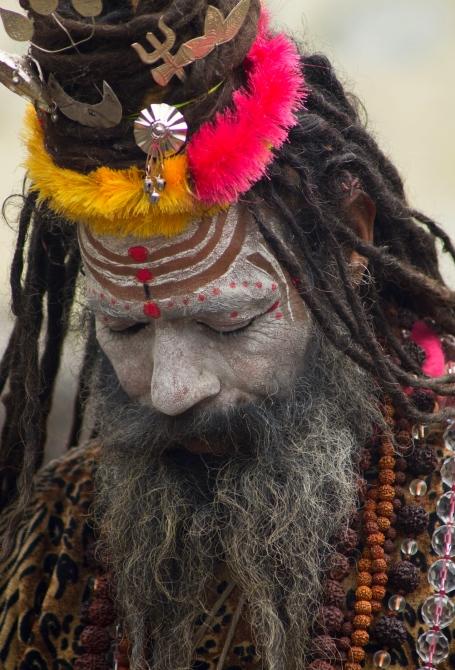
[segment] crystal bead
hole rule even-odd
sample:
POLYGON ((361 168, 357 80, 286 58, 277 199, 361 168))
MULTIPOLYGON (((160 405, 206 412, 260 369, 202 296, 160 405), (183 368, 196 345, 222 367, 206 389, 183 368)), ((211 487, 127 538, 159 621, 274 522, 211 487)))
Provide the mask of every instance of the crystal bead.
POLYGON ((443 482, 447 485, 451 487, 455 484, 455 455, 444 460, 443 464, 441 468, 441 478, 443 482))
POLYGON ((421 497, 426 495, 428 489, 427 484, 425 480, 419 479, 415 479, 410 482, 409 486, 409 490, 412 496, 421 497))
POLYGON ((443 435, 444 443, 446 449, 450 451, 455 452, 455 422, 450 422, 443 435))
POLYGON ((439 559, 431 565, 428 571, 428 580, 431 586, 438 592, 443 590, 447 593, 449 593, 455 589, 455 564, 453 561, 444 559, 439 559))
POLYGON ((432 546, 437 555, 451 557, 455 556, 455 529, 453 526, 443 525, 434 531, 432 538, 432 546))
POLYGON ((404 555, 408 556, 412 556, 416 554, 418 550, 418 546, 416 541, 410 538, 403 540, 402 544, 401 545, 401 551, 404 555))
POLYGON ((406 601, 404 597, 398 594, 394 594, 389 598, 388 603, 388 608, 392 611, 396 613, 401 613, 405 611, 406 605, 406 601))
POLYGON ((425 440, 428 436, 430 432, 430 426, 426 424, 415 424, 412 428, 412 440, 417 441, 425 440))
POLYGON ((455 606, 446 595, 433 595, 425 600, 422 606, 422 616, 425 622, 429 625, 443 628, 449 625, 455 617, 455 606))
POLYGON ((437 503, 437 507, 436 509, 438 517, 446 524, 450 524, 454 522, 455 516, 455 492, 449 491, 440 497, 437 503))
POLYGON ((425 663, 429 663, 438 664, 448 657, 449 651, 449 647, 448 640, 442 632, 429 630, 420 635, 417 641, 416 646, 417 653, 425 663))
POLYGON ((391 663, 391 657, 389 653, 385 650, 379 650, 374 654, 373 659, 373 663, 376 668, 384 669, 389 667, 391 663))

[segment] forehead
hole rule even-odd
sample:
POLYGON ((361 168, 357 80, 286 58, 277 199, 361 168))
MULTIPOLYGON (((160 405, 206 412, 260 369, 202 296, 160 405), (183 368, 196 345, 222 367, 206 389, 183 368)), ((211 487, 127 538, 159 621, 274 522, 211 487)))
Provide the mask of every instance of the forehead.
POLYGON ((267 248, 253 218, 245 207, 239 205, 212 217, 207 217, 192 224, 185 233, 171 239, 160 237, 140 240, 133 237, 123 238, 95 235, 83 226, 79 226, 79 240, 87 282, 87 298, 91 305, 114 316, 122 316, 127 312, 136 318, 174 316, 202 310, 228 309, 233 305, 267 302, 275 295, 283 278, 282 270, 274 257, 267 248))

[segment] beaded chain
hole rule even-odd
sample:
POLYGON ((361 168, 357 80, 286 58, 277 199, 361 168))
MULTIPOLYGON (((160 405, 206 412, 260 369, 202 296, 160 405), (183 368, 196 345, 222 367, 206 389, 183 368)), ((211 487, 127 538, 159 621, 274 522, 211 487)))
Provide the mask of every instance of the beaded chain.
MULTIPOLYGON (((384 670, 391 665, 393 650, 407 641, 407 632, 402 617, 407 607, 406 596, 418 588, 420 581, 420 571, 412 562, 419 549, 417 537, 428 529, 429 515, 421 505, 405 501, 405 487, 415 502, 426 496, 428 486, 426 477, 438 470, 438 457, 430 436, 432 427, 425 425, 412 426, 386 401, 382 414, 389 431, 383 434, 376 434, 360 456, 359 499, 361 511, 354 516, 350 527, 342 532, 336 540, 337 550, 330 558, 322 595, 322 605, 315 621, 308 670, 361 670, 372 641, 375 646, 371 648, 373 665, 379 670, 384 670), (356 562, 357 570, 353 599, 346 592, 344 582, 351 573, 356 562), (392 558, 399 533, 402 559, 394 563, 392 558)), ((448 490, 439 497, 435 512, 442 523, 433 533, 432 546, 438 558, 429 568, 428 580, 435 592, 425 600, 420 608, 423 620, 429 627, 416 641, 416 650, 423 663, 419 670, 432 670, 449 655, 449 643, 442 630, 455 620, 455 603, 448 597, 455 589, 455 500, 455 421, 449 423, 444 434, 444 443, 447 452, 440 468, 442 482, 448 490)), ((86 608, 83 618, 84 627, 80 639, 84 653, 76 660, 75 670, 105 670, 113 667, 117 670, 129 670, 128 643, 115 626, 115 613, 108 576, 100 575, 96 578, 92 601, 86 608)), ((419 411, 430 414, 435 410, 437 398, 430 390, 414 390, 410 398, 419 411)), ((416 345, 413 353, 420 354, 416 345)))
MULTIPOLYGON (((442 484, 449 489, 438 498, 436 506, 436 513, 442 524, 435 528, 432 537, 432 548, 438 558, 431 566, 428 572, 428 581, 436 593, 426 598, 421 607, 422 618, 430 628, 420 635, 416 643, 416 650, 424 665, 418 670, 431 670, 448 657, 449 653, 449 642, 442 630, 451 624, 455 619, 455 605, 448 594, 455 590, 455 564, 453 560, 455 553, 455 454, 455 423, 450 421, 444 433, 444 446, 447 453, 452 454, 444 459, 440 468, 442 484)), ((428 426, 422 425, 416 428, 422 440, 426 438, 428 426)), ((421 488, 421 495, 425 495, 427 487, 420 482, 416 482, 421 488)))

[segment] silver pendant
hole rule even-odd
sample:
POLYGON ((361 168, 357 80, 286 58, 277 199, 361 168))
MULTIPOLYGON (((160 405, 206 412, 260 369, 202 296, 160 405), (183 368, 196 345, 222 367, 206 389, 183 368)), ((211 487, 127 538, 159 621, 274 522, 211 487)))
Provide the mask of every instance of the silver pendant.
POLYGON ((48 80, 48 88, 53 100, 62 113, 68 118, 77 122, 87 127, 100 128, 109 128, 117 126, 120 122, 122 118, 122 106, 118 98, 106 81, 103 81, 103 97, 100 103, 92 105, 80 102, 68 95, 57 81, 52 73, 48 80))
POLYGON ((25 98, 30 101, 40 109, 46 112, 51 112, 52 104, 46 88, 35 72, 28 58, 16 56, 0 50, 0 82, 5 85, 8 89, 20 96, 25 98))

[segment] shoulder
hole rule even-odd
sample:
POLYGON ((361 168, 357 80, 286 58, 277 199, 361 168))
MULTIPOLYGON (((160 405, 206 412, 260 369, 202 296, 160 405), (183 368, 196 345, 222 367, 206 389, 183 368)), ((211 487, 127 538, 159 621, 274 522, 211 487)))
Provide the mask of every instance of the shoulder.
MULTIPOLYGON (((33 495, 25 513, 14 532, 14 545, 7 558, 0 562, 0 657, 7 669, 16 667, 17 661, 40 648, 40 655, 48 664, 43 663, 42 668, 50 667, 59 654, 55 640, 50 646, 46 641, 49 636, 46 627, 51 624, 55 630, 63 629, 64 619, 68 614, 79 610, 91 568, 93 537, 90 509, 93 498, 93 477, 99 452, 99 445, 91 444, 71 451, 42 468, 35 476, 33 495)), ((70 617, 74 624, 65 623, 76 645, 76 619, 73 613, 70 617)), ((61 650, 62 657, 71 653, 61 650)))

